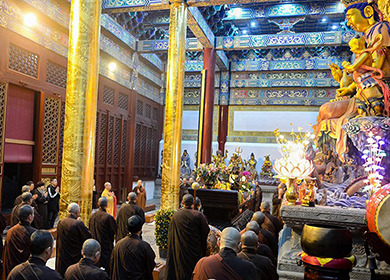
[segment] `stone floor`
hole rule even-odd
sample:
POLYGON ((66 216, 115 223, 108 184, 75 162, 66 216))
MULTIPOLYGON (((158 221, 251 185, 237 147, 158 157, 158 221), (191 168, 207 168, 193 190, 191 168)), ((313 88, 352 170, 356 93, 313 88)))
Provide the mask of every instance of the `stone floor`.
MULTIPOLYGON (((158 248, 156 245, 154 233, 155 226, 154 222, 150 223, 146 223, 143 227, 143 232, 142 234, 143 240, 149 243, 154 251, 156 255, 156 257, 155 261, 157 264, 163 262, 165 262, 165 259, 160 259, 159 256, 158 252, 158 248)), ((154 204, 156 205, 156 209, 145 213, 148 215, 156 213, 156 211, 160 209, 160 199, 151 199, 153 200, 148 200, 146 204, 154 204)), ((53 269, 55 268, 55 257, 48 260, 47 265, 48 266, 53 269)))

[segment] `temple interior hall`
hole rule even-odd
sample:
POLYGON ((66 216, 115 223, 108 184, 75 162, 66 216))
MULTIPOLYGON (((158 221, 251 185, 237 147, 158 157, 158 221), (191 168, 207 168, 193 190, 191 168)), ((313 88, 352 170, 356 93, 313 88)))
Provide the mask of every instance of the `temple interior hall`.
MULTIPOLYGON (((67 278, 66 268, 80 260, 65 262, 66 246, 63 229, 66 219, 78 220, 88 236, 101 243, 99 258, 92 260, 96 269, 103 267, 108 279, 269 279, 304 279, 323 280, 390 279, 390 155, 390 5, 388 0, 208 0, 0 0, 0 200, 2 239, 0 250, 2 279, 14 279, 11 269, 27 260, 14 261, 10 240, 16 226, 24 223, 23 212, 33 210, 33 220, 28 222, 30 227, 45 230, 37 234, 28 231, 28 241, 50 232, 54 242, 44 263, 67 279, 98 279, 94 278, 67 278), (142 278, 130 276, 138 268, 134 263, 125 277, 115 256, 129 238, 136 238, 156 259, 147 261, 137 250, 141 263, 148 263, 142 278), (101 242, 98 226, 104 217, 110 221, 110 238, 101 242)), ((89 258, 80 249, 98 246, 86 236, 76 249, 78 258, 89 258)), ((29 245, 22 250, 29 257, 29 245)))

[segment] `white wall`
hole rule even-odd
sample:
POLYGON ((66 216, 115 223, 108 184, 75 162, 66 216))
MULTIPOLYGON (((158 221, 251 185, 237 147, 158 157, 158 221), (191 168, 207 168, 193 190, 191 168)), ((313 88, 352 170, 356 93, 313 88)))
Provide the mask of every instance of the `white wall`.
POLYGON ((297 127, 302 127, 304 131, 309 130, 309 124, 315 124, 319 112, 307 111, 234 111, 234 116, 233 131, 247 132, 269 131, 273 131, 278 128, 283 132, 290 132, 292 127, 294 127, 296 131, 297 127), (293 126, 289 125, 293 122, 293 126))

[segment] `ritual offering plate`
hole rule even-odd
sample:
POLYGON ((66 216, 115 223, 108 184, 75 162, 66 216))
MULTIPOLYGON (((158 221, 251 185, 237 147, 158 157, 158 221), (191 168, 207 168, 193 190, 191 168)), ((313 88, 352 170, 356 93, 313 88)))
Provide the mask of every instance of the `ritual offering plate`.
POLYGON ((318 257, 327 258, 342 258, 350 255, 352 250, 352 236, 350 231, 346 228, 329 226, 324 225, 320 226, 314 225, 310 225, 306 224, 303 229, 301 239, 301 245, 304 252, 309 255, 318 257))
POLYGON ((371 232, 375 232, 378 236, 386 245, 390 246, 390 224, 389 220, 390 210, 390 184, 387 184, 377 191, 370 199, 367 205, 367 210, 366 215, 368 227, 371 232))

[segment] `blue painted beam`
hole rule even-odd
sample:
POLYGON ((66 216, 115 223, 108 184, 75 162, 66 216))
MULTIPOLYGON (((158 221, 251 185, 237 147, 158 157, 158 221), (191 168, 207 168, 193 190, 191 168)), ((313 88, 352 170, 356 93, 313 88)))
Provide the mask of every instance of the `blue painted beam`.
POLYGON ((232 9, 228 11, 226 20, 244 20, 261 18, 278 17, 293 17, 297 16, 320 15, 324 15, 343 14, 345 8, 341 2, 326 3, 326 1, 317 1, 309 3, 290 3, 274 5, 265 5, 254 8, 243 8, 237 7, 232 9))
MULTIPOLYGON (((168 49, 168 39, 164 39, 162 40, 146 40, 138 41, 137 46, 137 52, 142 53, 167 51, 168 49)), ((186 41, 186 49, 190 51, 203 51, 203 47, 202 45, 197 38, 187 38, 186 41)))
POLYGON ((216 63, 220 70, 225 70, 229 69, 229 60, 226 55, 224 51, 222 50, 218 50, 216 51, 217 55, 216 63))
MULTIPOLYGON (((115 13, 124 12, 139 11, 162 10, 169 10, 169 0, 103 0, 102 7, 103 13, 115 13)), ((186 2, 188 6, 200 7, 221 5, 230 4, 237 4, 237 0, 187 0, 186 2)), ((280 0, 240 0, 240 4, 264 3, 265 2, 277 2, 280 0)))
MULTIPOLYGON (((240 50, 257 49, 273 47, 292 47, 323 46, 346 45, 355 35, 355 31, 335 31, 331 32, 319 32, 303 33, 283 34, 261 35, 252 35, 228 37, 216 37, 216 50, 240 50)), ((137 52, 147 52, 168 51, 168 39, 163 40, 148 40, 138 41, 137 52)), ((202 44, 195 38, 188 38, 186 44, 187 50, 194 51, 202 51, 202 44)))
POLYGON ((213 33, 208 24, 201 13, 197 7, 189 7, 188 10, 187 24, 188 26, 197 38, 204 48, 214 48, 215 42, 215 38, 213 33))
POLYGON ((351 31, 335 31, 333 32, 321 32, 301 33, 283 34, 261 35, 252 35, 228 37, 217 37, 216 44, 216 49, 231 50, 250 49, 254 48, 283 47, 293 46, 296 47, 326 45, 345 45, 355 36, 355 32, 351 31))
POLYGON ((260 59, 256 60, 249 60, 235 61, 231 62, 231 72, 245 72, 268 71, 275 71, 298 70, 318 70, 329 69, 329 64, 334 63, 340 66, 342 62, 342 58, 335 57, 323 58, 314 57, 310 59, 288 60, 264 60, 260 59))

